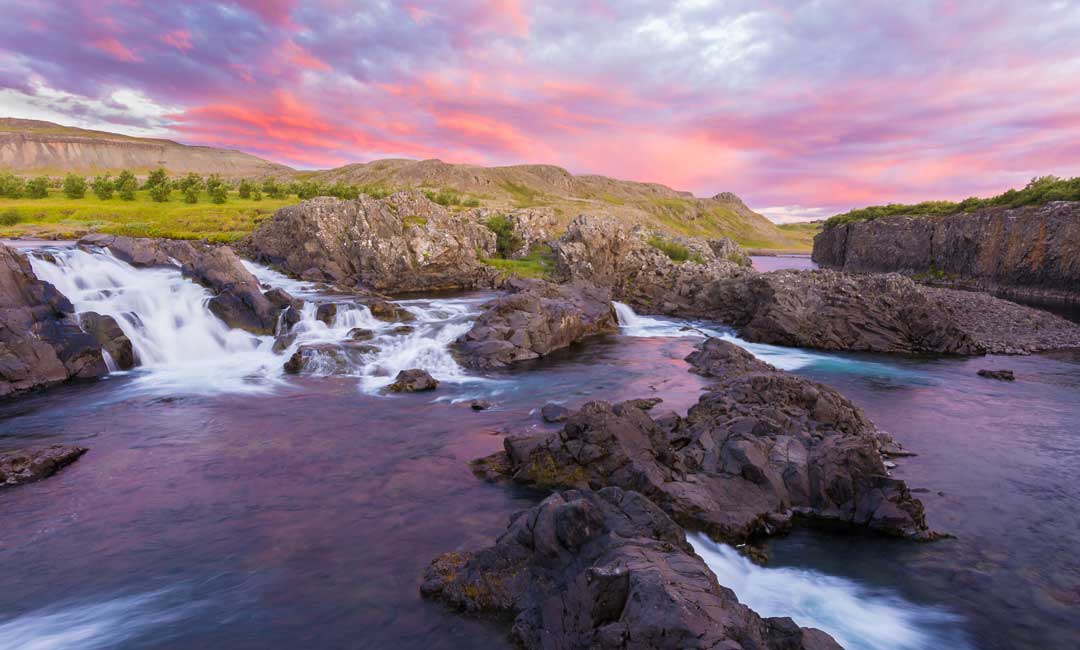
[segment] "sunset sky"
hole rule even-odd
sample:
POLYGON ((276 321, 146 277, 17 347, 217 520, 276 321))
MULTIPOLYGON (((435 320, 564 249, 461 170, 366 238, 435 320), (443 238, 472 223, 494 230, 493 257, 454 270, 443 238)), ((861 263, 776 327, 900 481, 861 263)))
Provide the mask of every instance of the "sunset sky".
POLYGON ((823 216, 865 204, 994 194, 1040 175, 1080 176, 1080 2, 774 0, 710 2, 464 0, 435 2, 245 0, 237 3, 76 0, 0 0, 0 115, 44 119, 74 125, 239 149, 296 167, 315 168, 386 157, 431 158, 488 165, 537 162, 560 164, 573 172, 661 182, 702 196, 730 190, 772 218, 823 216))

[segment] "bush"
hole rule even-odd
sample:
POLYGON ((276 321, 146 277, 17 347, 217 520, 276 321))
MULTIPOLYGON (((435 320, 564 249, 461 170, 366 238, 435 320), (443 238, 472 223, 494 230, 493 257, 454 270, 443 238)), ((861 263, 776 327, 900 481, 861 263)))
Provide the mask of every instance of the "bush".
POLYGON ((245 179, 240 181, 238 188, 238 194, 239 198, 244 199, 249 199, 251 196, 252 188, 252 184, 245 179))
POLYGON ((227 197, 227 188, 222 182, 214 185, 213 189, 209 192, 212 202, 216 204, 222 204, 226 203, 227 197))
POLYGON ((49 179, 44 176, 39 176, 29 181, 26 186, 26 195, 32 199, 40 199, 48 197, 48 193, 49 179))
POLYGON ((282 198, 283 192, 283 188, 276 183, 273 179, 264 179, 262 186, 262 192, 266 194, 269 198, 276 199, 282 198))
POLYGON ((192 172, 187 174, 184 178, 177 183, 177 188, 185 193, 185 199, 187 194, 188 190, 193 189, 196 193, 200 191, 204 184, 202 176, 193 172, 192 172))
POLYGON ((5 226, 11 226, 20 222, 21 218, 18 212, 12 208, 0 213, 0 225, 5 226))
POLYGON ((217 188, 226 185, 219 174, 211 174, 206 178, 205 185, 206 190, 212 198, 217 188))
POLYGON ((692 261, 698 263, 704 263, 700 255, 693 253, 686 247, 680 244, 657 237, 653 237, 648 240, 649 244, 662 252, 673 261, 678 262, 692 261))
POLYGON ((519 251, 524 245, 524 240, 514 231, 512 222, 505 216, 501 215, 497 215, 486 220, 485 224, 488 229, 495 233, 497 250, 499 257, 505 259, 510 257, 519 251))
POLYGON ((182 190, 184 202, 190 204, 195 204, 198 202, 199 194, 199 188, 194 185, 189 185, 182 190))
POLYGON ((168 201, 171 190, 167 182, 160 182, 150 187, 149 192, 150 198, 155 202, 163 203, 168 201))
POLYGON ((168 182, 168 178, 166 172, 163 168, 158 168, 150 173, 143 188, 149 190, 158 186, 167 186, 168 182))
POLYGON ((114 191, 114 182, 108 174, 104 174, 95 177, 91 184, 92 190, 99 200, 108 200, 112 198, 114 191))
POLYGON ((81 199, 85 196, 87 185, 85 178, 79 175, 70 173, 65 176, 63 183, 63 191, 66 197, 70 199, 81 199))
POLYGON ((260 189, 256 186, 252 188, 250 198, 254 201, 262 201, 262 193, 260 189))
POLYGON ((25 184, 23 179, 10 173, 6 173, 0 176, 0 197, 13 198, 21 198, 25 190, 25 184))
POLYGON ((118 176, 115 182, 115 187, 121 200, 130 201, 135 199, 135 192, 138 186, 137 181, 134 174, 128 170, 124 170, 118 176))
POLYGON ((310 181, 290 185, 295 185, 295 192, 298 198, 306 200, 318 196, 322 193, 322 189, 318 183, 310 181))
POLYGON ((343 182, 339 181, 326 190, 326 194, 344 200, 353 200, 359 197, 360 191, 358 187, 346 184, 343 182))

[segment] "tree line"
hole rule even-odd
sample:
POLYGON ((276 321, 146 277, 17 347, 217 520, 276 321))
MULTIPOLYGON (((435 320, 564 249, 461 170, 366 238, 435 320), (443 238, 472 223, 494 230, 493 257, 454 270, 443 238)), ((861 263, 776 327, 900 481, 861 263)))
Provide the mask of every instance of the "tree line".
MULTIPOLYGON (((114 177, 107 173, 88 178, 71 172, 61 179, 40 176, 27 180, 10 173, 0 174, 0 198, 15 198, 42 199, 48 197, 50 188, 58 188, 67 199, 83 199, 89 190, 100 200, 118 199, 125 201, 134 201, 138 190, 146 191, 153 202, 168 202, 175 197, 188 204, 197 204, 204 192, 212 203, 222 204, 227 202, 230 192, 235 191, 239 199, 261 201, 264 196, 273 199, 283 199, 294 196, 301 200, 324 196, 352 200, 363 194, 382 199, 392 192, 382 187, 353 185, 339 181, 332 184, 321 184, 312 180, 281 182, 274 179, 228 181, 215 174, 205 176, 195 173, 170 178, 165 169, 159 168, 150 172, 141 184, 133 172, 125 170, 114 177)), ((451 188, 437 191, 424 190, 425 195, 432 201, 445 206, 478 207, 478 199, 467 199, 451 188)))

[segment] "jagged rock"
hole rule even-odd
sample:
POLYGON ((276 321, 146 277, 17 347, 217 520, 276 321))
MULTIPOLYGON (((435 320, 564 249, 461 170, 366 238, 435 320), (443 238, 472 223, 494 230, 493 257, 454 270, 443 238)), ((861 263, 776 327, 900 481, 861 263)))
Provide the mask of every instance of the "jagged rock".
POLYGON ((373 300, 366 303, 374 318, 387 322, 410 322, 415 320, 415 316, 410 312, 404 308, 394 303, 383 300, 373 300))
POLYGON ((981 377, 998 380, 1007 381, 1015 381, 1015 375, 1013 371, 1003 369, 999 370, 985 369, 981 369, 976 373, 981 377))
POLYGON ((565 407, 561 405, 553 403, 547 403, 541 409, 541 416, 544 421, 550 423, 556 423, 565 421, 569 417, 570 411, 565 407))
POLYGON ((80 326, 96 340, 103 350, 109 354, 119 370, 128 370, 139 363, 131 341, 111 316, 101 315, 94 312, 85 312, 78 315, 80 326))
POLYGON ((82 447, 63 445, 51 445, 53 446, 34 447, 4 452, 0 452, 0 487, 11 486, 37 481, 51 476, 76 460, 88 450, 82 447))
POLYGON ((315 314, 315 318, 329 326, 332 326, 338 311, 338 305, 334 303, 322 303, 317 306, 315 314))
POLYGON ((285 309, 291 307, 295 307, 300 310, 303 305, 303 301, 295 298, 285 290, 280 288, 274 288, 264 292, 264 295, 270 303, 274 305, 279 309, 285 309))
POLYGON ((882 461, 881 442, 887 439, 856 406, 831 388, 778 370, 724 340, 708 339, 688 359, 699 373, 717 380, 683 418, 654 420, 636 403, 590 402, 571 416, 561 432, 506 438, 503 462, 514 481, 555 489, 607 484, 641 492, 683 524, 707 531, 715 538, 734 543, 787 529, 793 516, 843 523, 908 538, 929 539, 936 535, 927 528, 921 502, 912 496, 903 481, 889 477, 882 461))
POLYGON ((321 197, 279 209, 272 218, 264 221, 241 245, 253 258, 274 264, 289 273, 309 280, 326 281, 348 286, 360 285, 379 291, 395 293, 490 286, 494 271, 478 262, 478 255, 489 257, 495 254, 495 234, 483 225, 451 214, 418 191, 398 192, 385 199, 374 199, 365 195, 350 201, 321 197))
POLYGON ((347 334, 349 339, 353 341, 364 341, 371 340, 375 334, 372 330, 364 328, 353 328, 347 334))
POLYGON ((1080 202, 1057 201, 1038 206, 1016 208, 994 207, 950 215, 894 216, 830 227, 814 237, 813 259, 823 266, 857 272, 906 272, 930 282, 1007 292, 1030 297, 1055 298, 1074 302, 1080 300, 1080 202))
POLYGON ((272 351, 276 354, 282 353, 290 347, 296 341, 297 335, 295 334, 284 334, 286 335, 281 335, 275 338, 275 341, 272 347, 272 351))
POLYGON ((594 215, 581 215, 572 222, 563 236, 553 243, 555 262, 554 276, 561 281, 579 280, 610 289, 616 299, 652 313, 687 314, 698 311, 702 305, 702 297, 710 285, 719 278, 752 273, 748 257, 729 239, 709 241, 648 231, 613 218, 594 215), (656 245, 673 247, 668 250, 685 251, 689 258, 682 262, 674 260, 656 245))
POLYGON ((593 335, 618 331, 618 324, 608 291, 580 283, 557 285, 540 280, 522 280, 510 279, 502 286, 513 293, 498 298, 483 305, 483 310, 470 331, 455 342, 454 349, 460 363, 470 368, 485 369, 503 367, 520 360, 539 358, 593 335))
POLYGON ((156 266, 179 267, 183 275, 204 286, 217 294, 209 301, 208 308, 219 318, 231 327, 244 329, 255 334, 265 335, 274 334, 281 308, 264 295, 258 281, 243 265, 232 248, 179 240, 133 238, 113 235, 94 234, 81 238, 79 246, 106 248, 118 258, 136 267, 151 267, 156 266))
POLYGON ((409 369, 400 371, 396 377, 394 382, 386 389, 390 392, 417 392, 435 390, 440 383, 428 373, 421 369, 409 369))
POLYGON ((508 528, 493 546, 474 552, 450 552, 434 560, 425 575, 420 593, 465 612, 514 616, 512 636, 523 648, 588 648, 620 650, 671 649, 839 650, 839 646, 823 631, 799 627, 789 618, 763 619, 739 602, 732 591, 719 585, 714 575, 688 544, 682 530, 656 506, 635 492, 606 488, 597 492, 573 491, 552 495, 538 506, 514 515, 508 528))
POLYGON ((298 374, 305 373, 323 375, 347 374, 351 369, 354 361, 349 352, 362 353, 362 350, 354 350, 332 343, 301 344, 297 349, 283 365, 284 371, 288 374, 298 374))
POLYGON ((516 250, 510 251, 508 257, 513 258, 519 258, 527 256, 536 246, 544 244, 551 240, 559 226, 559 221, 553 210, 549 208, 523 208, 509 211, 486 208, 479 208, 467 212, 466 216, 479 222, 485 224, 494 217, 504 218, 509 224, 512 232, 520 241, 520 245, 516 250))
POLYGON ((93 378, 105 375, 108 371, 96 340, 79 327, 72 304, 51 285, 38 279, 34 274, 28 260, 14 249, 0 244, 0 397, 44 387, 74 378, 93 378))

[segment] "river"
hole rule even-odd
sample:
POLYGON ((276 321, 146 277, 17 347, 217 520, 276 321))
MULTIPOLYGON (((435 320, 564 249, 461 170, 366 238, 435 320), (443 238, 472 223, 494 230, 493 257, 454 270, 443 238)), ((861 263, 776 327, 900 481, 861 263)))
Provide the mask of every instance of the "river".
MULTIPOLYGON (((504 528, 509 514, 534 504, 542 495, 520 488, 485 483, 472 476, 467 461, 500 449, 504 432, 545 429, 536 410, 549 400, 575 407, 589 400, 661 396, 664 408, 685 412, 704 385, 683 360, 703 332, 738 339, 717 324, 642 317, 619 305, 622 331, 506 372, 477 376, 458 368, 446 348, 475 315, 486 294, 420 299, 402 303, 417 317, 411 333, 370 318, 365 308, 343 309, 329 325, 304 316, 301 341, 335 340, 357 325, 376 329, 376 349, 344 366, 328 364, 321 376, 286 376, 270 340, 220 329, 203 305, 207 294, 169 270, 136 270, 101 254, 56 251, 60 265, 36 258, 33 268, 66 292, 79 308, 118 314, 147 365, 137 370, 0 403, 0 447, 75 442, 91 449, 82 459, 46 481, 0 492, 0 650, 359 648, 510 648, 506 624, 461 617, 418 597, 419 577, 439 552, 487 546, 504 528), (379 391, 400 368, 424 367, 444 382, 435 393, 386 396, 379 391), (494 401, 495 408, 477 413, 466 405, 473 397, 494 401)), ((763 615, 786 615, 831 633, 849 649, 1076 648, 1080 618, 1080 359, 1070 355, 961 359, 845 355, 743 344, 770 363, 837 387, 918 456, 900 460, 895 473, 920 492, 931 526, 956 538, 922 544, 804 529, 770 542, 771 565, 764 569, 696 534, 690 539, 723 582, 763 615), (985 366, 1015 369, 1017 382, 1002 383, 975 376, 985 366)), ((252 265, 261 280, 313 301, 342 300, 252 265)))

